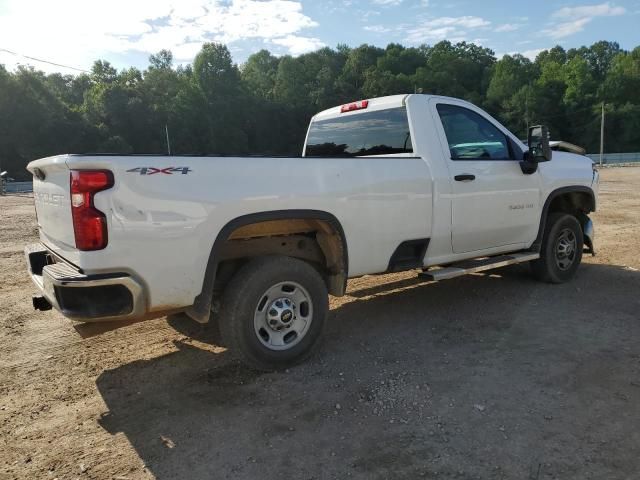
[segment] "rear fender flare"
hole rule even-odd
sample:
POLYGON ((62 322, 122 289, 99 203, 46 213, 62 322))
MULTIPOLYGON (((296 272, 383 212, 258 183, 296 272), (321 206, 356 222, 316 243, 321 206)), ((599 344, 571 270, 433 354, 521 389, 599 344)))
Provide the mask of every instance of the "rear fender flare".
POLYGON ((345 277, 345 284, 348 277, 348 251, 346 238, 343 227, 338 219, 330 213, 318 210, 298 209, 294 210, 278 210, 254 213, 241 216, 229 221, 219 232, 213 244, 207 263, 201 292, 196 297, 193 305, 186 310, 187 314, 198 322, 204 323, 208 321, 213 298, 213 291, 217 269, 219 264, 219 252, 232 233, 239 228, 250 224, 274 220, 302 219, 326 221, 335 229, 341 240, 344 254, 343 258, 345 277))

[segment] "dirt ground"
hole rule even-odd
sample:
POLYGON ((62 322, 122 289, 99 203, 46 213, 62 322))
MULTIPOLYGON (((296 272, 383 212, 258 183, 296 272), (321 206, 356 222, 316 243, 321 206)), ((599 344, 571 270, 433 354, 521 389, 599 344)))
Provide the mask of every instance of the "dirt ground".
POLYGON ((30 297, 35 290, 26 275, 22 247, 37 238, 31 197, 0 197, 0 478, 33 479, 334 479, 441 478, 462 479, 632 479, 640 476, 640 168, 604 169, 599 211, 595 216, 598 256, 586 258, 574 282, 557 287, 533 281, 524 265, 438 283, 419 281, 413 273, 362 278, 350 282, 348 296, 333 300, 326 339, 316 355, 305 364, 282 373, 257 374, 232 362, 210 333, 180 315, 146 322, 83 340, 71 323, 55 312, 33 312, 30 297))

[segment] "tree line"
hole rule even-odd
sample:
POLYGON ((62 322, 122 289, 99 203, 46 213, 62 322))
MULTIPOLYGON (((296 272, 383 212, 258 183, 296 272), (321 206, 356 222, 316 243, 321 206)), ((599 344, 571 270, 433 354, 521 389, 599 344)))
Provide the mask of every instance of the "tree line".
POLYGON ((23 65, 10 72, 0 64, 0 166, 16 178, 29 178, 24 166, 32 159, 62 153, 167 153, 165 125, 173 154, 300 154, 309 118, 318 111, 353 100, 400 93, 422 92, 463 98, 483 107, 521 137, 525 137, 527 125, 543 123, 549 126, 553 137, 581 145, 591 152, 599 150, 601 103, 607 103, 606 150, 611 152, 640 151, 640 46, 629 52, 613 42, 600 41, 588 47, 566 50, 559 46, 541 52, 534 61, 518 54, 496 58, 492 50, 471 43, 443 41, 432 46, 408 47, 398 45, 325 48, 296 57, 274 55, 264 49, 252 55, 241 66, 235 65, 226 45, 205 42, 191 65, 174 66, 172 52, 165 50, 150 56, 146 70, 134 68, 117 71, 109 62, 97 60, 89 73, 76 75, 48 74, 23 65))

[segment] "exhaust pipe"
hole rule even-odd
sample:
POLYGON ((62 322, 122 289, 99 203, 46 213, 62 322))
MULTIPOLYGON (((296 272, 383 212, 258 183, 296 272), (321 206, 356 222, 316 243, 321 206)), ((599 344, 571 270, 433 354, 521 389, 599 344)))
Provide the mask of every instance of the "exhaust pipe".
POLYGON ((52 305, 51 304, 45 297, 41 296, 33 295, 32 300, 33 306, 35 310, 44 311, 50 310, 52 309, 52 305))

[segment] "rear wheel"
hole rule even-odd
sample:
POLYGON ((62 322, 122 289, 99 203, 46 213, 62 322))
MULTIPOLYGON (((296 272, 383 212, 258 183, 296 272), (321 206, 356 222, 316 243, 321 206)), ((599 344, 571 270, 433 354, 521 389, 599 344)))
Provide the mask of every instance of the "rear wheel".
POLYGON ((309 355, 321 336, 328 312, 328 292, 322 276, 308 263, 294 258, 282 256, 268 256, 251 260, 236 273, 227 286, 223 295, 219 321, 221 333, 224 341, 234 355, 238 356, 245 364, 260 370, 274 370, 287 367, 303 360, 309 355))
POLYGON ((548 217, 542 242, 540 258, 531 263, 534 276, 540 280, 551 283, 563 283, 569 281, 574 275, 581 262, 583 247, 583 231, 578 221, 574 216, 564 213, 553 213, 548 217))

